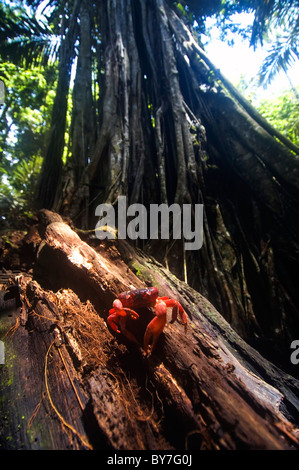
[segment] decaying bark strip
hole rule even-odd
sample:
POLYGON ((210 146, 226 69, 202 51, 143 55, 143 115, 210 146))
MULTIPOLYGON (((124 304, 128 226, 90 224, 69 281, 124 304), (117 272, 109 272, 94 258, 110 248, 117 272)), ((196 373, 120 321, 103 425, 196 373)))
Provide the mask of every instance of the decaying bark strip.
MULTIPOLYGON (((298 382, 267 361, 241 339, 207 300, 177 279, 155 261, 139 253, 122 241, 104 242, 93 248, 85 242, 58 216, 45 211, 41 213, 39 228, 41 237, 32 275, 20 277, 22 312, 26 311, 26 322, 22 326, 18 320, 21 310, 15 309, 9 318, 6 311, 1 313, 2 332, 6 348, 6 363, 0 370, 2 403, 0 432, 2 448, 49 449, 278 449, 299 449, 299 436, 296 424, 299 415, 298 382), (179 323, 167 325, 152 356, 145 359, 138 347, 111 333, 105 322, 114 297, 121 291, 148 285, 158 285, 161 294, 177 298, 190 316, 187 333, 179 323)), ((140 313, 140 319, 127 326, 133 330, 141 344, 146 325, 153 314, 146 309, 140 313)))

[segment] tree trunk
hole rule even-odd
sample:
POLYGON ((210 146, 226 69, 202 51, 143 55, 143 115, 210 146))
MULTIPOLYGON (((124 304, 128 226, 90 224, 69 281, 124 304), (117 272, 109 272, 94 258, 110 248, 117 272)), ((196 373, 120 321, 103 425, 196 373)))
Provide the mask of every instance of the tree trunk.
POLYGON ((2 305, 1 328, 5 349, 5 364, 1 366, 1 447, 7 449, 83 449, 130 450, 254 449, 299 449, 299 439, 296 427, 299 417, 298 381, 267 360, 240 338, 208 300, 178 279, 152 258, 140 253, 123 240, 97 242, 85 235, 85 242, 56 214, 43 210, 39 216, 39 234, 34 226, 28 235, 20 237, 19 251, 5 250, 1 266, 14 259, 28 271, 31 266, 31 275, 24 273, 10 281, 20 285, 21 308, 14 307, 10 312, 2 305), (180 323, 167 324, 151 357, 145 358, 141 351, 144 331, 153 314, 150 309, 139 310, 140 318, 126 325, 135 334, 140 347, 108 328, 105 321, 113 300, 119 292, 156 284, 160 293, 178 299, 189 316, 187 332, 180 323))
POLYGON ((73 220, 77 227, 93 228, 96 222, 95 211, 98 204, 106 202, 116 205, 118 196, 127 196, 128 204, 139 202, 147 208, 153 203, 204 204, 204 242, 201 250, 184 253, 181 241, 165 240, 141 240, 138 246, 156 258, 174 273, 208 298, 245 340, 254 342, 258 337, 265 347, 271 341, 280 348, 288 347, 299 327, 299 301, 297 285, 298 243, 298 157, 293 153, 299 150, 269 125, 235 89, 211 62, 182 21, 165 0, 143 1, 102 0, 95 10, 86 2, 75 2, 66 36, 61 49, 60 77, 53 114, 53 132, 42 172, 39 197, 43 207, 53 208, 73 220), (66 111, 65 107, 71 59, 75 53, 78 16, 80 20, 78 67, 74 84, 70 152, 62 174, 62 140, 66 111))
POLYGON ((38 185, 36 199, 38 208, 49 207, 54 207, 57 203, 56 199, 58 191, 61 191, 61 186, 63 163, 63 156, 65 141, 66 122, 68 105, 68 97, 71 75, 72 64, 75 56, 74 49, 77 33, 77 17, 80 7, 80 0, 75 0, 71 11, 69 23, 65 17, 63 20, 61 38, 59 68, 57 88, 52 113, 49 144, 44 159, 38 185))

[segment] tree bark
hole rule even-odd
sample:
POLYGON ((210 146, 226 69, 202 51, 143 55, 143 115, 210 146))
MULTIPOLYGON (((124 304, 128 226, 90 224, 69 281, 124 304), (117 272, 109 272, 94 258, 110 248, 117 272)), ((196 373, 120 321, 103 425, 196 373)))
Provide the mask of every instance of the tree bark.
MULTIPOLYGON (((179 280, 153 259, 139 252, 122 240, 97 242, 93 240, 83 241, 58 215, 44 211, 40 215, 39 234, 33 229, 25 244, 36 247, 32 274, 19 277, 22 306, 8 315, 8 311, 1 312, 1 323, 6 352, 6 363, 1 368, 1 447, 7 449, 104 449, 108 450, 209 449, 299 449, 299 438, 296 426, 299 416, 298 381, 275 366, 242 340, 207 299, 179 280), (167 295, 180 301, 189 317, 186 333, 181 324, 167 324, 159 339, 156 349, 148 359, 144 357, 139 347, 109 329, 105 321, 114 298, 122 291, 147 286, 157 285, 161 295, 167 295)), ((139 320, 127 324, 141 344, 146 326, 154 314, 148 309, 142 309, 139 320)))
MULTIPOLYGON (((269 352, 287 350, 299 325, 299 296, 297 285, 299 226, 298 156, 293 153, 297 149, 275 133, 217 70, 195 40, 191 32, 165 0, 134 0, 126 2, 119 0, 102 0, 89 17, 91 32, 81 21, 80 59, 85 58, 87 95, 83 93, 82 69, 78 66, 75 84, 80 96, 74 94, 73 147, 67 163, 74 173, 78 161, 87 163, 78 173, 78 182, 72 175, 73 183, 56 193, 61 213, 71 218, 77 227, 95 227, 95 207, 106 202, 117 205, 118 196, 126 195, 128 204, 140 202, 148 209, 151 204, 204 204, 204 239, 202 249, 187 253, 182 248, 182 240, 141 240, 138 245, 212 302, 221 314, 245 340, 269 352), (93 72, 93 89, 100 89, 95 98, 97 112, 90 114, 96 139, 90 159, 81 156, 81 142, 91 142, 88 127, 84 126, 89 117, 79 120, 80 99, 89 103, 90 81, 89 64, 93 72)), ((42 188, 52 192, 57 183, 44 170, 42 188)), ((81 2, 82 20, 87 19, 87 3, 81 2)), ((44 164, 50 165, 60 158, 58 152, 44 164)), ((56 137, 53 133, 51 144, 55 149, 56 137)), ((76 24, 77 18, 72 17, 71 25, 76 24)))

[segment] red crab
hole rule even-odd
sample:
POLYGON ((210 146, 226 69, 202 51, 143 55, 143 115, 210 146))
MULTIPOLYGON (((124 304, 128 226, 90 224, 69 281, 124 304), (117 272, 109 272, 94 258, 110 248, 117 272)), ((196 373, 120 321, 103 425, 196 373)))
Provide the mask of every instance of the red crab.
POLYGON ((126 321, 128 316, 134 319, 138 319, 139 315, 130 307, 138 308, 139 307, 154 307, 156 316, 150 321, 145 331, 143 348, 146 355, 148 355, 152 352, 163 329, 166 323, 167 308, 172 307, 172 318, 170 324, 176 320, 179 313, 184 325, 187 325, 187 317, 185 312, 179 302, 166 296, 164 297, 159 297, 159 293, 157 287, 149 287, 120 293, 113 303, 113 307, 109 312, 107 322, 113 330, 124 335, 131 341, 138 344, 138 342, 133 334, 126 329, 126 321))

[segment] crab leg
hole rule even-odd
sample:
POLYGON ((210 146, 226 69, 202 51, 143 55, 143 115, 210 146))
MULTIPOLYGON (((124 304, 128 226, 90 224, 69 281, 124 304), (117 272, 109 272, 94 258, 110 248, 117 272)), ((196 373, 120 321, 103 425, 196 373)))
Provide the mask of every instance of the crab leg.
POLYGON ((144 339, 144 343, 143 348, 146 355, 153 351, 157 342, 158 339, 166 323, 166 314, 161 316, 156 316, 148 325, 145 332, 144 339))
POLYGON ((178 314, 180 314, 181 319, 184 325, 188 324, 187 323, 187 316, 183 308, 178 301, 174 300, 175 299, 170 299, 167 297, 162 297, 158 299, 162 299, 168 307, 173 307, 172 310, 172 318, 170 322, 170 323, 174 323, 174 322, 177 318, 178 314))

